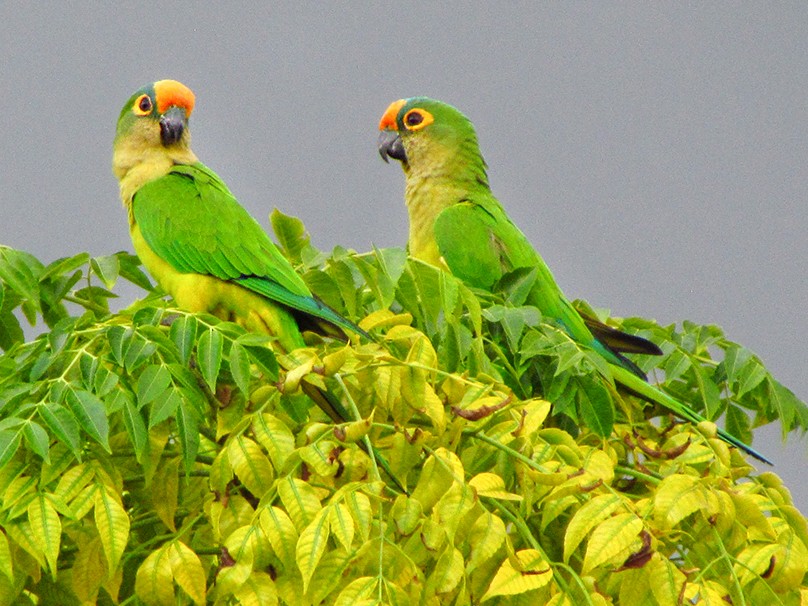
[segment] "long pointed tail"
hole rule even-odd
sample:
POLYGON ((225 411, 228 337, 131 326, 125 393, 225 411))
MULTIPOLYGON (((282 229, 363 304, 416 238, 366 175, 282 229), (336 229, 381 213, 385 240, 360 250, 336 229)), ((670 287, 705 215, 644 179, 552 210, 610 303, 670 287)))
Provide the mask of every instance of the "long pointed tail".
MULTIPOLYGON (((610 363, 610 369, 615 380, 648 401, 658 404, 668 409, 677 415, 693 423, 697 423, 707 420, 703 416, 694 411, 686 405, 641 379, 625 368, 610 363)), ((720 438, 729 444, 742 450, 756 459, 769 465, 774 465, 769 459, 731 434, 718 427, 717 433, 720 438)))
MULTIPOLYGON (((338 424, 351 421, 352 417, 344 407, 340 401, 332 395, 305 381, 301 381, 300 386, 302 391, 317 404, 318 407, 325 412, 334 423, 338 424)), ((408 494, 407 490, 394 474, 388 461, 379 452, 379 451, 368 442, 360 441, 359 445, 368 453, 367 447, 370 446, 370 456, 374 457, 377 463, 385 472, 390 478, 398 489, 404 494, 408 494)))

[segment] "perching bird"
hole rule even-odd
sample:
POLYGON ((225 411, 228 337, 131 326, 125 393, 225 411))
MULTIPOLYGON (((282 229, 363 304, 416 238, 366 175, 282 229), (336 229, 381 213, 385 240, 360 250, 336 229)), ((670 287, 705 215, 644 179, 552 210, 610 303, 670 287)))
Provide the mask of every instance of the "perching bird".
MULTIPOLYGON (((655 345, 641 338, 626 334, 580 315, 561 291, 548 267, 521 231, 514 225, 489 187, 486 164, 480 152, 474 126, 460 111, 445 103, 424 97, 414 97, 392 102, 380 120, 378 146, 382 159, 392 158, 400 161, 406 177, 405 200, 409 216, 409 253, 414 257, 446 269, 471 286, 489 291, 504 274, 519 268, 536 269, 537 277, 526 302, 537 307, 545 318, 556 323, 575 341, 596 351, 608 361, 613 378, 635 393, 694 423, 704 421, 703 417, 679 401, 646 382, 640 369, 620 352, 659 354, 659 350, 655 345)), ((770 461, 732 435, 719 428, 718 435, 724 440, 766 463, 770 461)))
MULTIPOLYGON (((309 328, 343 336, 342 329, 368 336, 365 332, 314 297, 301 278, 259 225, 237 201, 220 178, 198 160, 191 148, 188 121, 194 107, 195 97, 191 90, 177 81, 161 80, 140 89, 131 96, 120 113, 113 148, 113 172, 119 181, 121 197, 128 214, 131 238, 136 252, 146 268, 165 291, 172 295, 179 307, 191 312, 208 312, 222 319, 237 322, 248 330, 274 336, 286 354, 305 345, 301 330, 309 328)), ((309 384, 302 384, 303 389, 337 423, 350 420, 340 403, 309 384)))

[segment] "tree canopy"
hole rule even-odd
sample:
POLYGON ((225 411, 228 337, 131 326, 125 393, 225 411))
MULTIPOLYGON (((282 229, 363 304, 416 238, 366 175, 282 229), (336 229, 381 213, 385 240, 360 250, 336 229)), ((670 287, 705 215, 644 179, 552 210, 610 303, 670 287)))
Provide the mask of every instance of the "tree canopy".
MULTIPOLYGON (((189 314, 173 307, 127 252, 92 259, 86 252, 45 265, 27 252, 0 246, 0 505, 0 604, 412 604, 704 604, 808 604, 808 526, 775 472, 756 469, 745 456, 716 437, 714 423, 685 423, 617 388, 597 354, 581 348, 524 302, 532 274, 517 271, 502 278, 494 294, 472 290, 445 272, 408 258, 402 249, 377 249, 361 254, 338 248, 327 255, 313 247, 301 222, 276 211, 271 217, 276 238, 315 294, 377 338, 344 343, 307 334, 309 346, 288 357, 274 352, 271 340, 210 316, 189 314), (336 427, 297 387, 303 379, 340 398, 355 418, 336 427), (116 283, 123 278, 144 290, 143 297, 118 312, 109 311, 116 283), (27 341, 20 321, 39 326, 40 335, 27 341)), ((748 443, 754 426, 777 421, 785 434, 808 429, 808 407, 775 379, 753 352, 727 339, 717 325, 662 325, 640 318, 616 320, 580 301, 581 309, 659 344, 665 355, 636 359, 655 383, 748 443)))

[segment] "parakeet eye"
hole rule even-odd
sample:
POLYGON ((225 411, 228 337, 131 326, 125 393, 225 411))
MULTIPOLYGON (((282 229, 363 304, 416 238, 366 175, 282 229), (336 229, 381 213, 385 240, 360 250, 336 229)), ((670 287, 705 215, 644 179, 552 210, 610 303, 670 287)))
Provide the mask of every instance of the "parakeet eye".
POLYGON ((133 111, 138 115, 143 116, 149 114, 152 110, 153 105, 151 99, 147 94, 143 94, 136 100, 133 107, 133 111))
POLYGON ((411 110, 404 115, 403 122, 407 129, 412 131, 420 129, 425 127, 432 123, 434 120, 433 116, 425 110, 417 108, 411 110))
POLYGON ((423 122, 423 117, 420 113, 416 111, 412 111, 407 114, 405 121, 408 126, 415 126, 423 122))

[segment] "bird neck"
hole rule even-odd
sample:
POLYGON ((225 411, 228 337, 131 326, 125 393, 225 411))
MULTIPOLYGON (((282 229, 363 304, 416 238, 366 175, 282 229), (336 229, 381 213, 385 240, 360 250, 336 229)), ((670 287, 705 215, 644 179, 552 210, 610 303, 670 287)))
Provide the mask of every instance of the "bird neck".
MULTIPOLYGON (((486 165, 478 151, 476 154, 448 153, 433 148, 428 156, 420 159, 416 157, 410 159, 417 160, 404 166, 406 178, 405 199, 409 217, 409 253, 414 257, 438 266, 443 264, 434 236, 434 223, 440 213, 448 207, 469 199, 483 191, 490 191, 486 171, 486 165)), ((407 153, 411 158, 411 153, 408 149, 407 153)))
POLYGON ((170 148, 149 146, 144 145, 135 140, 122 139, 115 141, 113 153, 113 172, 119 181, 121 199, 129 214, 130 226, 134 223, 132 207, 132 200, 134 195, 142 186, 151 181, 164 176, 177 164, 192 164, 198 162, 198 158, 189 147, 177 145, 170 148))

